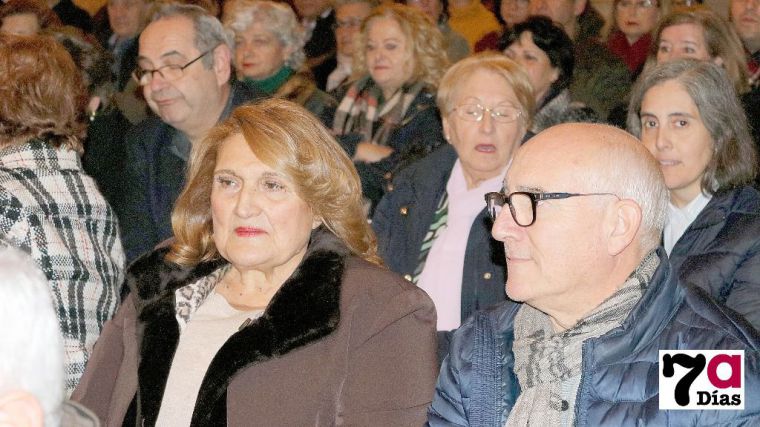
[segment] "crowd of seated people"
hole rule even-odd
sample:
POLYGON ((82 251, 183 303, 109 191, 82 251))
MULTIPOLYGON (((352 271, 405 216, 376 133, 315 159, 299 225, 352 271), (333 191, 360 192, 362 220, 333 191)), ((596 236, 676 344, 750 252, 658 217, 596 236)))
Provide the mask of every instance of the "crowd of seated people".
MULTIPOLYGON (((657 351, 669 348, 745 350, 747 393, 760 392, 760 136, 760 1, 731 0, 727 10, 666 0, 613 0, 606 18, 587 0, 107 0, 93 17, 71 0, 8 0, 0 4, 0 243, 28 262, 0 263, 0 274, 35 267, 47 288, 60 335, 49 343, 64 374, 53 401, 12 407, 39 423, 68 425, 65 410, 107 425, 275 425, 627 425, 760 423, 760 401, 748 398, 744 411, 656 412, 657 389, 632 377, 658 368, 657 351), (624 356, 605 349, 622 348, 643 365, 628 370, 624 356), (589 394, 591 372, 599 387, 589 394)), ((5 416, 0 376, 0 425, 5 416)))

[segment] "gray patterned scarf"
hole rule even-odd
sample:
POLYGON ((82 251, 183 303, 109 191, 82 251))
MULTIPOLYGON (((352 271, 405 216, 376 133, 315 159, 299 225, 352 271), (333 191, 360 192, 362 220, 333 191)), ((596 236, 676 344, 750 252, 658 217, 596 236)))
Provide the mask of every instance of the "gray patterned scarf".
POLYGON ((381 103, 382 98, 382 91, 369 76, 357 81, 350 87, 338 106, 333 123, 333 131, 337 136, 352 133, 359 133, 364 136, 363 140, 381 145, 387 145, 388 139, 392 132, 400 126, 409 108, 416 97, 425 87, 424 82, 410 83, 405 85, 390 98, 381 103))
MULTIPOLYGON (((521 307, 514 320, 514 338, 513 350, 515 361, 514 369, 520 383, 521 393, 510 414, 506 426, 557 426, 573 416, 574 408, 570 408, 567 397, 563 397, 562 383, 580 376, 582 363, 582 345, 585 340, 600 336, 614 328, 620 326, 643 295, 660 261, 655 252, 651 252, 617 291, 571 328, 555 334, 548 315, 526 304, 521 307)), ((574 401, 577 389, 571 391, 570 401, 574 401)))

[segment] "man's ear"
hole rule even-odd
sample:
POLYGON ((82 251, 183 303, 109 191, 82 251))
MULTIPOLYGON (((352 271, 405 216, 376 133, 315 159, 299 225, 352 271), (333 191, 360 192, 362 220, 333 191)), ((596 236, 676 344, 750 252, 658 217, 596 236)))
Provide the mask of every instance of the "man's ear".
POLYGON ((24 391, 16 390, 4 394, 0 396, 0 425, 4 426, 7 425, 21 427, 44 427, 44 412, 37 398, 30 393, 24 391))
POLYGON ((609 256, 614 256, 619 254, 633 243, 639 231, 642 220, 642 212, 640 206, 632 200, 624 199, 611 204, 606 217, 608 243, 607 248, 609 256))
POLYGON ((231 61, 232 55, 230 48, 225 44, 221 44, 215 48, 213 52, 214 63, 213 68, 215 74, 217 78, 217 85, 222 86, 228 82, 231 76, 231 69, 232 65, 231 61))

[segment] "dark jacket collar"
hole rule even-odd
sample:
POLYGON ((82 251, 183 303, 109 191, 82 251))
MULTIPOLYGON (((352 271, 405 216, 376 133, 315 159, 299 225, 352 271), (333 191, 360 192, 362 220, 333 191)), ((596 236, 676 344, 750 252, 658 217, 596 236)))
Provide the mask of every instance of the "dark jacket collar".
POLYGON ((456 152, 452 145, 448 144, 444 144, 417 163, 410 182, 418 199, 424 200, 434 194, 436 201, 445 190, 446 186, 454 165, 458 157, 456 152))
POLYGON ((231 78, 230 85, 231 86, 230 93, 230 98, 227 105, 220 118, 220 122, 228 117, 235 108, 244 104, 267 97, 267 95, 257 89, 249 87, 241 82, 234 78, 231 78))
MULTIPOLYGON (((234 374, 253 364, 277 357, 329 335, 336 329, 340 318, 339 304, 341 283, 348 250, 334 235, 320 228, 314 232, 304 260, 275 295, 260 318, 232 336, 222 347, 211 362, 201 385, 194 411, 191 425, 223 425, 226 418, 226 389, 234 374)), ((136 305, 139 313, 138 332, 140 345, 138 413, 147 425, 155 425, 179 336, 179 329, 175 316, 174 291, 209 274, 225 264, 224 260, 199 264, 193 268, 182 268, 164 260, 167 250, 162 249, 140 258, 130 268, 128 282, 136 296, 136 305)))
POLYGON ((661 247, 657 249, 657 255, 660 259, 660 263, 652 278, 647 286, 647 290, 620 327, 614 329, 594 340, 599 343, 603 343, 605 351, 595 353, 597 364, 616 363, 623 359, 627 356, 641 352, 643 348, 650 346, 652 340, 659 336, 674 316, 684 298, 684 289, 678 285, 678 279, 671 266, 665 251, 661 247))
POLYGON ((696 230, 712 226, 725 220, 728 215, 733 212, 755 214, 760 211, 760 195, 751 185, 715 194, 702 211, 688 228, 690 230, 696 230))
MULTIPOLYGON (((662 248, 657 248, 657 254, 660 259, 660 264, 654 274, 643 296, 620 326, 592 341, 605 341, 605 352, 601 355, 599 361, 619 361, 626 355, 630 355, 642 347, 649 345, 650 341, 658 336, 673 316, 680 305, 684 292, 678 284, 677 278, 673 273, 666 254, 662 248)), ((519 304, 510 305, 498 316, 499 329, 511 337, 514 319, 518 311, 519 304)))
POLYGON ((593 345, 600 350, 594 352, 595 366, 604 366, 616 363, 620 363, 632 354, 642 354, 652 347, 652 342, 662 335, 665 328, 671 325, 679 310, 685 306, 711 324, 720 325, 725 335, 739 338, 746 346, 759 341, 757 333, 749 323, 738 317, 735 313, 727 315, 731 310, 717 304, 703 289, 693 286, 688 286, 679 282, 677 273, 672 267, 664 251, 661 247, 656 251, 661 261, 644 295, 621 326, 598 338, 593 345))

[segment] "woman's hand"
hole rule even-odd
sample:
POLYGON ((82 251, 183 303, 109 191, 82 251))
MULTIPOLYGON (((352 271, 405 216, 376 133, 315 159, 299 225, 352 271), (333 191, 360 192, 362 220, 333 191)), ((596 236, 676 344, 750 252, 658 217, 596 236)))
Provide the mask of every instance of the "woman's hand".
POLYGON ((394 151, 391 147, 369 143, 370 142, 360 142, 357 146, 353 160, 371 163, 379 161, 391 155, 394 151))

